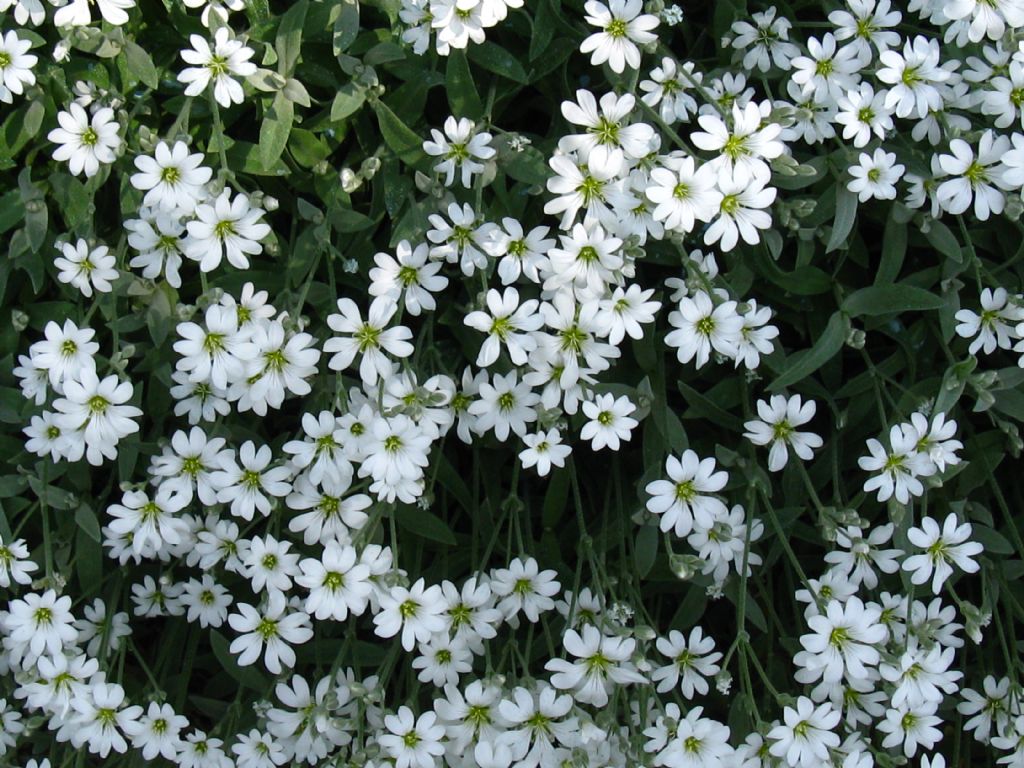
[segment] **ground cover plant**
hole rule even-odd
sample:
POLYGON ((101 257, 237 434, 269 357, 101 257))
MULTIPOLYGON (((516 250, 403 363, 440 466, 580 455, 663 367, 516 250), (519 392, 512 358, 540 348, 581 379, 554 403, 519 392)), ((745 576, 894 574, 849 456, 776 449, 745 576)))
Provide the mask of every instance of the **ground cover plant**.
POLYGON ((1024 1, 1014 0, 662 3, 656 0, 0 0, 0 765, 46 768, 87 765, 461 767, 737 766, 743 768, 1024 766, 1020 623, 1024 615, 1020 421, 1024 421, 1024 226, 1024 1))

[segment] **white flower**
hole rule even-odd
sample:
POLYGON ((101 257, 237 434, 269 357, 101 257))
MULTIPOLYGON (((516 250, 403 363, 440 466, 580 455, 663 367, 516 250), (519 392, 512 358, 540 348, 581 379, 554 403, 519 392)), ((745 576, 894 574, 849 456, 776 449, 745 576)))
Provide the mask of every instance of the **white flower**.
POLYGON ((684 697, 688 700, 694 699, 695 694, 706 695, 709 689, 707 679, 716 675, 720 670, 719 662, 723 655, 715 650, 714 640, 709 636, 705 636, 701 627, 697 626, 690 631, 689 638, 678 630, 673 630, 665 637, 659 637, 656 642, 657 651, 671 660, 669 664, 654 671, 650 679, 657 684, 658 693, 665 693, 679 686, 684 697))
POLYGON ((968 39, 976 43, 987 37, 991 40, 998 41, 1003 37, 1007 26, 1017 30, 1024 25, 1024 5, 1018 0, 950 0, 942 6, 942 15, 952 21, 969 20, 968 39))
POLYGON ((979 140, 977 157, 968 143, 961 139, 953 139, 950 143, 951 154, 939 154, 939 163, 943 172, 956 178, 942 181, 934 194, 943 210, 953 214, 961 214, 969 208, 973 197, 975 216, 982 221, 988 220, 990 213, 1001 214, 1005 206, 1005 195, 996 187, 1004 187, 1002 158, 1010 149, 1010 140, 1003 136, 997 136, 990 130, 986 130, 979 140))
POLYGON ((601 300, 595 320, 602 326, 602 335, 606 335, 609 343, 618 346, 626 335, 635 340, 643 339, 644 332, 641 324, 649 324, 654 322, 656 314, 661 307, 661 301, 648 301, 654 293, 654 289, 642 289, 638 284, 631 284, 626 288, 616 287, 610 296, 601 300))
POLYGON ((117 455, 116 443, 122 438, 139 430, 138 422, 132 421, 143 413, 139 408, 126 404, 133 396, 133 385, 128 381, 119 381, 116 375, 108 376, 100 380, 94 370, 86 368, 81 371, 78 379, 64 381, 64 397, 54 400, 54 409, 60 413, 55 420, 56 425, 72 440, 67 450, 68 457, 72 462, 81 459, 84 452, 88 463, 99 466, 105 459, 115 459, 117 455))
POLYGON ((646 506, 649 511, 660 516, 660 529, 665 532, 673 530, 678 537, 686 536, 694 527, 695 521, 700 528, 710 529, 717 519, 727 514, 726 506, 721 500, 708 494, 716 493, 724 488, 728 480, 728 474, 724 471, 715 472, 716 460, 710 457, 701 460, 694 451, 687 448, 679 459, 668 455, 665 465, 669 480, 654 480, 646 486, 646 493, 650 495, 646 506))
POLYGON ((687 234, 693 230, 697 221, 710 222, 719 209, 722 197, 716 186, 717 174, 710 162, 697 167, 693 157, 664 159, 667 167, 651 169, 650 183, 644 191, 648 200, 655 204, 652 215, 655 220, 663 223, 667 229, 687 234))
POLYGON ((836 530, 836 544, 847 551, 836 550, 826 553, 824 560, 831 564, 833 569, 845 575, 849 582, 856 586, 863 584, 869 589, 873 589, 879 584, 875 568, 885 573, 896 573, 899 569, 899 559, 904 553, 899 549, 881 549, 881 546, 890 541, 895 527, 892 523, 877 526, 865 537, 862 530, 855 526, 847 526, 836 530))
POLYGON ((32 70, 38 60, 36 56, 28 53, 32 45, 31 40, 19 38, 15 30, 10 30, 0 36, 0 102, 13 104, 13 95, 20 95, 24 93, 24 88, 35 84, 36 80, 32 70))
POLYGON ((364 446, 365 457, 359 470, 359 477, 373 476, 374 482, 369 488, 383 500, 392 501, 397 497, 407 503, 413 503, 423 492, 423 470, 429 464, 428 455, 434 434, 422 428, 406 415, 398 414, 389 418, 377 416, 370 425, 364 446))
POLYGON ((132 550, 136 555, 150 557, 182 542, 189 535, 188 523, 175 515, 185 507, 186 503, 181 497, 172 495, 169 488, 160 487, 152 499, 143 490, 132 490, 124 492, 121 504, 113 504, 106 510, 112 518, 109 529, 117 535, 131 540, 132 550))
POLYGON ((615 73, 622 73, 626 68, 637 69, 640 65, 640 52, 637 44, 644 45, 658 39, 652 31, 658 24, 658 17, 648 14, 642 14, 642 0, 609 0, 608 6, 597 0, 589 0, 584 4, 586 22, 603 30, 592 34, 584 40, 580 47, 582 53, 591 53, 591 64, 597 66, 606 62, 615 73))
POLYGON ((218 583, 208 574, 202 574, 202 580, 190 579, 183 584, 183 590, 180 598, 182 606, 186 608, 186 617, 189 622, 198 621, 201 627, 220 627, 227 620, 229 608, 233 602, 233 598, 226 588, 218 583))
POLYGON ((39 369, 45 372, 51 385, 59 392, 65 380, 78 378, 83 369, 95 370, 96 366, 94 356, 99 350, 99 344, 92 340, 96 331, 87 327, 79 328, 71 319, 65 319, 62 327, 52 320, 48 321, 44 329, 45 339, 34 343, 29 350, 31 361, 39 369))
POLYGON ((0 0, 0 12, 7 12, 13 5, 13 16, 16 23, 22 27, 30 23, 34 26, 39 26, 45 20, 46 14, 45 7, 41 0, 0 0))
POLYGON ((942 96, 935 84, 944 83, 950 79, 951 73, 940 65, 940 49, 938 41, 917 34, 912 40, 906 39, 902 55, 896 50, 882 51, 879 56, 881 66, 877 73, 878 79, 891 86, 884 102, 886 108, 894 108, 897 117, 910 117, 925 118, 930 111, 940 111, 943 107, 942 96))
POLYGON ((509 357, 514 365, 526 365, 529 352, 536 348, 537 342, 531 334, 542 327, 544 320, 538 309, 539 301, 529 300, 519 304, 519 292, 513 287, 506 287, 503 294, 493 289, 488 291, 486 297, 488 312, 476 311, 470 313, 463 319, 466 325, 487 335, 476 360, 476 366, 487 367, 497 361, 502 345, 508 350, 509 357))
POLYGON ((490 144, 492 137, 490 133, 484 132, 476 133, 473 121, 465 118, 457 119, 453 116, 449 116, 444 125, 444 135, 436 129, 431 130, 432 139, 424 142, 423 149, 430 156, 443 158, 441 162, 434 166, 434 171, 445 175, 445 186, 450 187, 454 182, 456 171, 460 171, 460 180, 463 187, 468 188, 472 185, 472 178, 474 174, 482 173, 485 166, 481 161, 491 160, 497 152, 490 144))
POLYGON ((189 154, 187 144, 178 140, 171 149, 166 142, 160 141, 155 148, 153 157, 142 155, 136 157, 134 163, 139 172, 132 175, 130 180, 133 187, 146 193, 143 199, 143 205, 149 207, 157 206, 165 211, 181 210, 190 213, 194 211, 197 204, 206 197, 204 186, 212 176, 212 170, 201 165, 205 156, 201 153, 189 154))
POLYGON ((437 30, 436 48, 441 55, 447 55, 450 47, 459 49, 466 48, 470 41, 480 45, 485 39, 484 29, 488 20, 483 15, 486 5, 480 1, 465 9, 460 8, 458 0, 429 0, 429 11, 432 16, 431 27, 437 30))
POLYGON ((742 165, 735 165, 731 174, 724 170, 719 173, 718 182, 719 199, 718 215, 704 233, 704 243, 708 245, 718 243, 721 251, 731 251, 740 239, 751 246, 760 241, 758 230, 771 228, 771 215, 763 209, 769 208, 776 198, 777 192, 775 188, 766 186, 770 178, 770 173, 763 171, 753 173, 742 165))
POLYGON ((102 677, 86 687, 81 695, 75 697, 70 701, 73 712, 68 719, 71 743, 78 748, 87 745, 90 752, 105 758, 111 750, 122 754, 127 751, 128 745, 122 734, 131 724, 139 719, 143 711, 139 705, 126 706, 124 689, 119 684, 102 682, 102 677))
POLYGON ((773 727, 766 736, 770 742, 769 750, 770 754, 785 761, 792 768, 816 768, 829 762, 829 749, 836 749, 840 744, 840 737, 832 731, 840 721, 841 713, 828 702, 817 705, 804 695, 796 701, 796 708, 785 706, 783 713, 784 724, 773 727))
POLYGON ((880 442, 873 438, 868 439, 867 444, 870 455, 858 459, 858 464, 864 471, 877 471, 878 474, 868 479, 864 485, 864 492, 878 491, 876 500, 883 502, 894 496, 899 503, 907 504, 911 496, 919 496, 925 491, 918 476, 928 476, 934 472, 934 466, 925 454, 919 454, 916 448, 917 439, 913 431, 902 425, 895 425, 890 428, 889 439, 891 449, 888 453, 880 442))
POLYGON ((610 636, 604 636, 596 627, 588 624, 582 628, 582 634, 571 628, 567 629, 563 637, 563 645, 568 653, 578 658, 573 663, 560 659, 551 659, 546 662, 544 669, 552 673, 550 679, 552 685, 560 690, 571 690, 576 701, 599 707, 606 706, 614 684, 646 683, 646 678, 638 672, 630 660, 636 645, 636 639, 610 636))
POLYGON ((193 427, 188 434, 178 429, 172 436, 170 445, 165 447, 162 455, 154 457, 149 470, 161 487, 176 495, 182 496, 187 505, 196 494, 204 505, 211 506, 217 503, 217 493, 224 487, 220 484, 224 477, 217 472, 234 464, 233 451, 224 448, 226 440, 220 437, 208 438, 201 428, 193 427))
POLYGON ((140 253, 129 261, 129 267, 142 269, 143 276, 153 280, 165 274, 168 284, 175 288, 181 288, 180 266, 183 262, 186 226, 178 217, 159 210, 141 209, 139 219, 128 219, 123 224, 128 233, 128 244, 140 253))
POLYGON ((96 5, 104 21, 116 26, 123 25, 129 21, 129 17, 125 10, 135 7, 135 0, 71 0, 69 4, 65 5, 57 10, 54 16, 54 23, 56 27, 79 26, 86 26, 92 23, 92 18, 90 8, 92 4, 96 5))
POLYGON ((961 693, 963 701, 957 704, 957 712, 968 718, 963 728, 967 732, 974 732, 975 737, 982 743, 988 743, 993 725, 997 734, 1005 733, 1009 724, 1011 700, 1009 698, 1010 679, 1005 677, 997 681, 992 675, 987 675, 983 682, 983 696, 970 688, 965 688, 961 693))
POLYGON ((188 727, 188 720, 184 716, 176 714, 171 706, 166 703, 160 705, 155 702, 150 702, 148 709, 139 719, 125 723, 124 733, 132 739, 132 746, 140 750, 145 760, 154 760, 158 755, 173 762, 176 758, 182 742, 179 735, 184 728, 188 727))
POLYGON ((309 482, 315 485, 321 484, 326 476, 347 488, 351 480, 353 472, 352 462, 353 454, 351 445, 347 443, 337 417, 329 411, 322 411, 318 414, 304 413, 301 422, 306 439, 286 442, 283 446, 283 451, 292 456, 290 460, 295 472, 302 470, 309 470, 305 476, 309 482))
POLYGON ((383 638, 390 638, 401 632, 401 643, 404 650, 408 652, 413 650, 417 642, 428 642, 432 635, 443 630, 446 624, 443 614, 444 610, 444 603, 440 587, 436 585, 426 586, 424 579, 420 578, 408 589, 401 586, 394 586, 380 597, 380 609, 374 617, 375 634, 383 638))
POLYGON ((758 104, 752 101, 742 107, 735 101, 732 106, 732 128, 727 127, 726 123, 716 114, 700 115, 697 121, 704 130, 692 133, 689 138, 700 149, 718 153, 718 157, 709 164, 717 170, 723 167, 731 171, 740 166, 753 175, 763 176, 768 164, 764 162, 779 157, 786 147, 778 138, 782 127, 776 123, 765 122, 758 104))
POLYGON ((296 657, 291 645, 305 643, 313 637, 313 632, 307 615, 301 611, 287 612, 287 599, 283 592, 273 590, 269 594, 267 604, 261 611, 248 604, 237 604, 238 613, 231 614, 228 619, 230 626, 241 636, 233 640, 229 648, 230 652, 238 656, 237 663, 244 666, 253 664, 262 653, 267 670, 275 675, 280 674, 283 666, 294 667, 296 657))
POLYGON ((464 276, 470 277, 478 270, 482 270, 488 267, 490 257, 500 248, 501 231, 494 223, 483 223, 478 226, 475 212, 469 204, 465 204, 461 207, 454 202, 448 206, 447 215, 450 222, 438 214, 432 214, 427 218, 432 227, 427 233, 427 239, 435 244, 430 250, 430 258, 443 259, 450 263, 459 263, 464 276))
POLYGON ((893 130, 892 112, 885 107, 884 103, 887 92, 882 90, 876 92, 870 83, 862 82, 858 89, 847 91, 838 101, 839 110, 835 118, 836 122, 844 126, 842 136, 844 140, 852 140, 853 145, 858 148, 866 146, 873 135, 879 139, 884 139, 887 132, 893 130))
POLYGON ((369 386, 373 386, 379 377, 391 376, 391 364, 384 352, 399 358, 409 357, 415 349, 409 341, 412 337, 411 331, 405 326, 386 327, 397 310, 397 301, 387 296, 379 296, 373 300, 368 311, 367 319, 363 321, 358 306, 349 298, 338 299, 337 304, 339 312, 328 316, 327 323, 332 330, 341 335, 327 340, 324 344, 323 351, 332 355, 327 366, 336 371, 342 371, 351 366, 357 354, 361 356, 359 371, 362 381, 369 386))
POLYGON ((497 271, 503 285, 508 285, 517 281, 521 275, 532 282, 540 283, 540 272, 547 264, 546 254, 556 242, 548 237, 549 228, 545 226, 534 227, 527 234, 518 220, 506 216, 502 221, 505 236, 500 239, 504 246, 504 255, 497 253, 500 258, 497 271))
POLYGON ((193 322, 178 323, 177 332, 182 338, 173 344, 173 350, 182 356, 176 365, 177 370, 187 372, 191 382, 208 382, 220 390, 226 390, 229 384, 247 377, 247 372, 259 353, 258 347, 250 341, 249 334, 239 330, 237 311, 221 305, 212 305, 207 308, 204 318, 205 327, 193 322))
POLYGON ((912 635, 907 639, 906 650, 892 663, 884 663, 878 668, 882 679, 896 687, 891 696, 891 706, 897 708, 906 706, 917 707, 924 705, 938 706, 948 696, 954 695, 958 688, 957 682, 962 676, 961 672, 949 669, 955 657, 955 648, 944 647, 936 643, 927 648, 921 648, 917 635, 912 635))
POLYGON ((676 349, 679 362, 686 363, 693 359, 699 369, 708 362, 712 349, 724 356, 730 357, 735 356, 744 320, 737 314, 735 301, 724 301, 716 307, 707 292, 699 291, 693 295, 681 298, 678 309, 669 313, 668 322, 674 329, 665 336, 665 345, 676 349))
POLYGON ((396 247, 396 257, 380 252, 374 255, 375 266, 369 272, 371 283, 369 290, 371 297, 386 296, 396 301, 404 295, 405 308, 412 316, 419 316, 424 310, 433 311, 436 307, 436 302, 432 294, 445 289, 449 282, 447 277, 438 274, 442 267, 442 263, 428 262, 430 247, 425 243, 418 244, 415 248, 406 240, 401 240, 396 247))
POLYGON ((808 617, 811 633, 799 637, 804 650, 795 655, 793 663, 802 668, 796 674, 797 681, 806 684, 822 680, 827 684, 837 684, 846 676, 851 682, 868 678, 868 667, 875 667, 880 659, 879 648, 888 637, 888 630, 880 622, 881 608, 874 604, 865 605, 857 596, 843 603, 835 599, 828 601, 825 613, 808 617))
POLYGON ((543 284, 545 290, 556 290, 564 286, 571 288, 574 296, 581 302, 603 296, 608 283, 612 282, 624 263, 621 247, 624 243, 621 239, 608 235, 600 225, 595 224, 589 227, 578 222, 569 235, 559 235, 561 247, 549 249, 548 255, 550 271, 543 284))
POLYGON ((192 48, 181 51, 181 57, 185 62, 194 66, 184 69, 178 76, 179 81, 187 84, 185 94, 189 96, 200 95, 212 82, 214 98, 222 107, 230 107, 233 103, 240 104, 245 100, 242 87, 232 76, 247 77, 255 73, 258 67, 249 60, 255 52, 238 40, 232 39, 230 29, 225 26, 215 32, 213 49, 203 37, 194 34, 189 37, 192 48))
POLYGON ((800 459, 807 461, 813 457, 813 450, 823 445, 823 438, 812 432, 798 432, 795 428, 807 423, 815 416, 816 404, 812 399, 802 403, 800 395, 794 395, 789 398, 779 395, 773 395, 769 401, 758 400, 756 406, 760 420, 751 420, 744 424, 746 438, 756 445, 771 445, 769 457, 769 470, 773 472, 780 471, 788 462, 788 450, 790 446, 800 459))
POLYGON ((936 521, 930 517, 923 518, 920 527, 911 527, 907 535, 913 545, 924 552, 905 558, 902 569, 911 573, 911 581, 915 584, 925 584, 931 577, 933 593, 938 594, 942 585, 953 573, 952 563, 966 573, 976 573, 980 567, 972 558, 985 550, 980 543, 968 540, 972 532, 971 523, 958 524, 956 514, 950 513, 945 519, 941 529, 936 521))
POLYGON ((851 40, 847 45, 854 48, 860 61, 866 66, 873 60, 873 47, 882 52, 900 44, 902 38, 899 33, 890 29, 900 23, 902 16, 899 11, 891 11, 890 0, 861 0, 850 0, 847 4, 851 12, 844 10, 836 10, 829 14, 829 21, 836 25, 835 37, 839 41, 851 40))
POLYGON ((848 45, 838 48, 834 33, 829 32, 824 34, 820 41, 813 36, 807 40, 808 56, 795 56, 791 62, 793 70, 791 77, 793 83, 800 88, 804 98, 812 97, 820 101, 828 100, 833 103, 847 91, 857 87, 861 65, 857 58, 856 47, 848 45))
POLYGON ((895 183, 902 177, 906 166, 896 163, 896 154, 876 147, 873 154, 861 153, 857 164, 849 167, 849 173, 852 178, 847 185, 848 190, 857 194, 860 202, 865 202, 871 199, 886 200, 894 200, 897 194, 895 183))
POLYGON ((61 282, 70 284, 79 290, 85 297, 91 297, 94 291, 108 294, 112 289, 111 282, 117 279, 120 273, 114 268, 115 258, 104 244, 91 249, 86 241, 80 238, 74 245, 70 243, 61 243, 59 248, 62 255, 54 259, 55 266, 59 269, 58 278, 61 282))
POLYGON ((640 89, 646 93, 640 99, 650 107, 659 106, 659 114, 662 120, 670 124, 677 122, 687 122, 698 107, 695 99, 688 91, 692 83, 700 84, 704 74, 695 71, 695 62, 686 62, 680 66, 675 60, 669 57, 663 57, 661 64, 650 71, 650 79, 640 81, 640 89))
POLYGON ((100 108, 91 117, 81 106, 74 102, 69 105, 68 110, 59 112, 57 117, 60 127, 49 131, 48 140, 60 145, 52 154, 55 160, 68 162, 70 172, 74 175, 84 174, 87 178, 98 174, 100 164, 109 164, 115 161, 117 151, 122 143, 118 133, 120 126, 114 119, 114 111, 108 107, 100 108))
POLYGON ((71 613, 71 596, 59 596, 50 588, 42 594, 30 593, 19 599, 10 600, 6 612, 0 619, 0 624, 5 632, 4 647, 13 657, 10 663, 15 664, 17 659, 34 660, 43 655, 54 656, 62 654, 64 648, 75 643, 79 634, 73 625, 74 618, 71 613))
POLYGON ((619 450, 621 441, 630 441, 632 430, 640 423, 629 415, 637 410, 626 395, 616 398, 611 394, 599 394, 591 401, 584 401, 581 406, 584 414, 589 420, 583 427, 580 434, 581 439, 591 441, 591 446, 594 451, 607 447, 613 450, 619 450))
POLYGON ((553 428, 547 431, 541 430, 534 434, 528 434, 521 437, 526 448, 518 455, 524 468, 536 467, 537 473, 541 476, 545 476, 549 473, 552 466, 563 467, 566 458, 571 452, 571 447, 561 443, 561 436, 557 429, 553 428))
POLYGON ((191 259, 199 262, 201 272, 209 272, 217 268, 225 256, 230 264, 239 269, 248 269, 250 265, 248 256, 260 254, 263 249, 260 241, 270 235, 271 227, 261 220, 265 211, 258 207, 252 207, 247 195, 240 193, 232 200, 230 191, 226 189, 211 203, 201 203, 195 209, 195 219, 187 223, 188 238, 185 244, 185 253, 191 259))
POLYGON ((310 591, 305 601, 305 611, 318 620, 331 619, 343 622, 350 615, 360 615, 366 610, 372 588, 369 578, 370 570, 368 566, 357 561, 357 551, 351 545, 343 546, 335 541, 328 541, 320 558, 305 558, 300 564, 302 574, 296 578, 296 583, 310 591))
POLYGON ((386 754, 393 759, 395 768, 434 768, 438 757, 444 754, 445 749, 441 742, 445 732, 444 728, 436 723, 436 714, 430 710, 416 718, 409 706, 402 706, 395 715, 384 716, 384 725, 388 732, 378 736, 377 741, 386 754))
POLYGON ((284 765, 288 760, 284 745, 277 741, 268 733, 262 733, 255 728, 250 730, 248 734, 239 734, 237 743, 232 745, 231 750, 236 756, 235 760, 228 763, 239 768, 273 768, 284 765))
POLYGON ((308 333, 286 331, 284 323, 264 321, 254 325, 251 341, 259 351, 246 379, 234 382, 228 389, 228 397, 232 400, 238 400, 238 411, 252 410, 259 415, 266 415, 267 407, 280 408, 288 392, 301 397, 311 393, 311 386, 307 380, 316 375, 321 352, 312 346, 316 340, 308 333))
POLYGON ((15 539, 5 545, 0 537, 0 586, 7 590, 14 583, 24 585, 30 584, 32 580, 29 574, 39 569, 36 563, 28 559, 29 551, 24 539, 15 539))
POLYGON ((211 481, 220 489, 217 494, 217 503, 229 503, 231 514, 251 521, 256 510, 265 516, 271 513, 270 497, 284 498, 292 489, 288 480, 292 474, 288 468, 281 466, 268 469, 272 456, 271 447, 264 445, 258 447, 251 441, 245 441, 240 447, 238 457, 241 467, 231 458, 226 458, 222 469, 212 474, 211 481))
POLYGON ((491 588, 493 593, 499 600, 497 607, 507 621, 521 610, 531 623, 538 623, 541 612, 552 610, 556 604, 552 598, 560 591, 560 585, 556 578, 556 571, 549 569, 541 571, 535 558, 529 556, 525 561, 516 557, 506 569, 495 569, 491 576, 491 588))
POLYGON ((916 451, 927 456, 934 466, 934 472, 944 472, 947 465, 952 466, 959 464, 962 459, 954 452, 963 448, 963 444, 954 438, 957 428, 957 422, 953 420, 946 421, 946 414, 942 413, 935 414, 931 421, 922 413, 913 413, 910 426, 917 438, 916 451))
POLYGON ((733 22, 731 30, 735 35, 731 44, 734 49, 745 51, 743 58, 743 67, 749 70, 756 68, 762 72, 767 72, 773 63, 782 70, 790 70, 791 60, 800 54, 798 47, 789 41, 789 31, 793 24, 785 17, 776 18, 776 6, 771 6, 764 11, 751 14, 753 24, 742 19, 733 22))
POLYGON ((508 439, 509 433, 513 432, 521 437, 526 434, 527 424, 536 421, 537 417, 535 406, 540 403, 540 398, 526 381, 519 381, 517 372, 513 370, 506 375, 495 374, 491 383, 484 382, 480 384, 479 398, 469 405, 469 412, 477 418, 477 430, 481 433, 493 429, 498 439, 503 442, 508 439))
POLYGON ((586 133, 566 135, 559 140, 559 147, 566 152, 577 152, 582 162, 590 166, 602 169, 613 176, 619 175, 631 165, 654 150, 654 129, 645 123, 626 125, 626 120, 635 108, 635 98, 631 93, 620 96, 610 92, 603 95, 599 103, 590 91, 581 89, 576 91, 576 102, 562 101, 561 113, 569 122, 586 128, 586 133))
POLYGON ((1009 303, 1009 296, 1005 288, 999 287, 994 290, 990 288, 984 288, 980 295, 981 313, 976 313, 969 309, 959 309, 954 316, 958 323, 955 329, 959 336, 972 339, 968 349, 970 354, 976 355, 979 350, 989 355, 998 348, 1009 349, 1017 335, 1014 327, 1024 319, 1024 310, 1015 303, 1009 303))
POLYGON ((941 719, 935 715, 936 703, 931 702, 888 708, 885 713, 885 720, 876 726, 879 731, 887 734, 881 744, 883 749, 890 749, 902 745, 904 755, 908 758, 914 757, 919 745, 930 751, 942 737, 942 732, 936 727, 942 724, 941 719))

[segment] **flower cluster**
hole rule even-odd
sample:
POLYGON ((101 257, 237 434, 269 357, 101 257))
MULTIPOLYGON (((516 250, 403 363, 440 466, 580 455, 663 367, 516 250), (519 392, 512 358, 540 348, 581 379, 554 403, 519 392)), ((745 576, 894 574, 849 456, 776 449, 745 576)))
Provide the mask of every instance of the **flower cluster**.
POLYGON ((0 194, 0 294, 11 320, 0 332, 0 551, 0 763, 51 768, 91 758, 113 766, 165 760, 182 768, 276 768, 287 765, 375 768, 804 768, 943 767, 969 761, 1024 767, 1024 694, 1019 657, 1022 487, 1012 468, 1024 445, 1024 297, 1018 247, 1024 198, 1024 8, 1022 0, 847 0, 793 16, 766 2, 666 8, 659 1, 381 0, 191 0, 137 5, 133 0, 0 0, 0 175, 11 183, 0 194))

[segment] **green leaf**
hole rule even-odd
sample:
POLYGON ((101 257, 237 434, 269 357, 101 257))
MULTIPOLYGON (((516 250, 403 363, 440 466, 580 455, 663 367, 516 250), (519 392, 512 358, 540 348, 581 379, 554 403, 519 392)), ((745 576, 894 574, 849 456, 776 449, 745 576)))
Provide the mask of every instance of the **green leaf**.
POLYGON ((33 253, 38 253, 45 241, 48 230, 48 211, 47 206, 40 201, 32 201, 40 204, 36 210, 26 209, 25 221, 26 225, 25 229, 29 245, 33 253))
POLYGON ((451 546, 455 546, 457 542, 454 533, 446 523, 434 514, 415 506, 399 505, 393 512, 397 524, 404 529, 430 540, 451 546))
POLYGON ((21 222, 24 216, 25 210, 20 194, 18 190, 10 190, 0 198, 0 234, 7 232, 21 222))
POLYGON ((415 165, 423 160, 425 156, 422 147, 422 140, 420 136, 409 128, 387 105, 380 101, 375 101, 373 107, 376 112, 381 133, 386 143, 406 165, 415 165))
POLYGON ((150 88, 155 90, 159 85, 159 74, 148 52, 132 40, 128 40, 124 47, 125 62, 129 73, 150 88))
POLYGON ((278 93, 274 98, 271 108, 265 115, 260 133, 260 138, 258 146, 258 159, 263 168, 268 170, 272 168, 280 158, 287 143, 294 119, 294 104, 282 93, 278 93))
POLYGON ((925 234, 926 239, 937 251, 958 263, 962 263, 964 259, 960 243, 950 229, 944 224, 937 220, 928 221, 928 228, 925 234))
POLYGON ((547 48, 555 33, 556 22, 555 13, 551 6, 552 0, 540 0, 537 5, 537 9, 534 18, 528 56, 531 62, 535 61, 547 48))
POLYGON ((658 527, 654 525, 644 525, 637 531, 635 543, 635 564, 637 575, 642 579, 649 573, 656 559, 660 540, 658 527))
POLYGON ((844 243, 852 230, 856 217, 858 202, 857 196, 846 188, 843 184, 839 183, 835 188, 836 192, 836 213, 831 235, 826 248, 826 254, 836 250, 844 243))
POLYGON ((33 475, 28 475, 28 481, 30 486, 37 497, 42 502, 55 509, 64 510, 68 510, 72 508, 76 505, 76 497, 71 493, 53 485, 44 485, 40 479, 33 475))
POLYGON ((895 284, 891 285, 876 285, 858 290, 846 297, 841 308, 852 317, 863 316, 873 316, 910 311, 936 310, 945 305, 945 299, 926 290, 904 284, 895 284))
POLYGON ((544 156, 540 151, 531 146, 527 146, 518 151, 510 150, 506 159, 499 164, 499 168, 505 172, 510 178, 532 185, 544 185, 551 174, 544 156))
POLYGON ((845 341, 847 330, 847 320, 842 313, 837 311, 830 318, 824 330, 812 347, 797 358, 796 362, 788 361, 788 369, 775 379, 769 387, 770 391, 777 392, 800 381, 815 372, 839 352, 845 341))
POLYGON ((877 286, 887 285, 894 282, 899 274, 904 260, 907 248, 907 227, 905 222, 899 221, 897 211, 900 204, 893 203, 883 234, 881 246, 881 257, 878 269, 873 283, 877 286))
POLYGON ((253 666, 240 666, 237 662, 236 658, 230 651, 230 645, 225 637, 215 629, 210 629, 210 641, 215 656, 224 670, 240 684, 248 688, 261 692, 266 690, 267 681, 253 666))
POLYGON ((80 586, 84 592, 83 596, 94 594, 98 591, 102 582, 103 564, 103 551, 98 538, 94 539, 91 534, 80 526, 75 537, 75 566, 80 586))
POLYGON ((464 509, 470 510, 474 507, 471 492, 462 477, 443 454, 438 453, 436 460, 437 480, 455 499, 464 509))
POLYGON ((95 542, 101 542, 101 533, 99 524, 94 511, 86 502, 82 502, 78 507, 75 513, 75 521, 79 528, 95 542))
POLYGON ((357 87, 354 83, 348 83, 339 89, 332 104, 330 118, 332 122, 341 121, 358 111, 366 101, 366 90, 357 87))
POLYGON ((373 219, 361 213, 348 209, 343 209, 331 208, 328 213, 328 219, 335 230, 341 233, 354 233, 370 228, 374 223, 373 219))
POLYGON ((300 54, 304 23, 308 7, 308 0, 300 0, 291 5, 281 18, 276 39, 275 47, 278 57, 278 65, 279 73, 289 78, 293 73, 300 54))
POLYGON ((972 539, 982 544, 986 553, 1004 555, 1013 555, 1015 551, 1013 545, 1001 534, 995 530, 987 526, 976 523, 972 524, 972 539))
POLYGON ((474 82, 465 53, 462 49, 455 49, 449 54, 446 72, 446 86, 448 101, 454 117, 466 117, 477 121, 483 114, 484 109, 474 82))
POLYGON ((356 38, 358 34, 360 25, 360 16, 358 3, 354 0, 341 0, 332 11, 331 16, 333 20, 332 43, 333 52, 336 57, 344 53, 356 38))
POLYGON ((529 77, 516 57, 505 49, 489 41, 469 47, 469 58, 475 63, 493 73, 524 85, 529 82, 529 77))
POLYGON ((19 495, 24 491, 28 484, 27 479, 21 475, 2 475, 0 478, 0 499, 14 497, 19 495))
POLYGON ((683 382, 678 380, 677 385, 685 401, 696 415, 702 418, 710 420, 719 426, 735 431, 742 431, 743 427, 742 419, 720 407, 707 397, 683 382))

